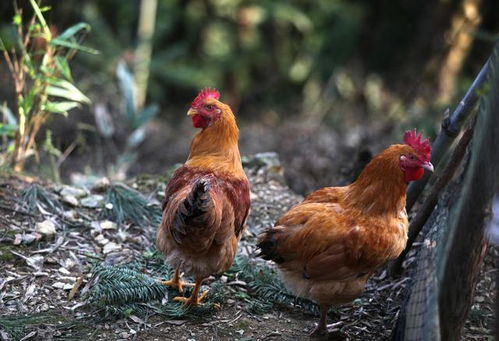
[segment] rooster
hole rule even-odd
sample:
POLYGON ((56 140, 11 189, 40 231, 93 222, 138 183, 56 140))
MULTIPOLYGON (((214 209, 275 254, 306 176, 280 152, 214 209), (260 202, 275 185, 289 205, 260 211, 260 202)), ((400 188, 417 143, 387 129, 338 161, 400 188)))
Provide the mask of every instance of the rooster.
POLYGON ((286 287, 299 296, 310 298, 318 304, 320 311, 320 321, 310 335, 318 335, 327 333, 327 312, 331 306, 346 303, 361 295, 368 279, 374 271, 388 262, 398 257, 405 247, 407 241, 408 219, 405 208, 406 202, 406 189, 409 182, 421 179, 425 170, 434 171, 430 161, 431 147, 428 139, 422 140, 422 135, 413 130, 405 133, 404 138, 405 144, 392 145, 372 159, 361 173, 356 181, 346 187, 326 187, 311 193, 303 201, 280 217, 275 226, 259 236, 258 246, 264 259, 272 260, 277 264, 286 287))
POLYGON ((226 271, 233 262, 250 207, 250 198, 249 183, 242 167, 238 144, 239 134, 234 115, 229 106, 219 101, 220 93, 213 89, 205 88, 196 97, 187 113, 191 118, 194 127, 203 129, 193 138, 187 162, 176 171, 167 185, 165 199, 162 206, 163 216, 157 235, 157 248, 166 255, 167 262, 175 268, 173 279, 162 282, 183 294, 183 287, 192 284, 181 281, 181 273, 185 272, 195 278, 195 285, 191 297, 177 297, 173 299, 188 305, 199 305, 208 292, 198 294, 203 281, 208 276, 226 271))

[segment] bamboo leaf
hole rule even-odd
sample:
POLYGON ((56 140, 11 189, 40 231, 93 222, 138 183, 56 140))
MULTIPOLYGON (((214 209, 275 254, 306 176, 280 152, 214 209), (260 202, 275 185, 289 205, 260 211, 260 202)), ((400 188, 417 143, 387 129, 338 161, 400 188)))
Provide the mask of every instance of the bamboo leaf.
POLYGON ((91 26, 86 23, 82 22, 72 26, 67 29, 62 33, 56 37, 55 36, 54 40, 61 41, 66 41, 69 39, 74 37, 78 32, 83 31, 87 31, 87 32, 91 30, 91 26))
POLYGON ((47 41, 51 41, 52 40, 52 36, 49 28, 46 22, 42 12, 39 7, 35 0, 30 0, 30 2, 32 6, 36 16, 41 26, 43 31, 46 36, 47 41))
POLYGON ((134 89, 135 87, 135 83, 133 77, 131 73, 127 67, 124 61, 120 61, 117 67, 116 72, 119 83, 119 85, 123 98, 123 102, 124 110, 127 119, 130 126, 135 127, 135 93, 134 89))
POLYGON ((14 114, 7 105, 5 102, 1 107, 0 105, 0 110, 2 113, 7 122, 7 124, 13 125, 17 125, 17 120, 15 115, 14 114))
POLYGON ((13 136, 15 136, 14 135, 18 128, 17 124, 6 124, 0 123, 0 135, 13 136))
POLYGON ((67 117, 67 112, 70 110, 80 106, 81 105, 77 102, 68 101, 58 102, 52 102, 48 101, 45 107, 45 111, 46 110, 53 113, 62 114, 67 117))
POLYGON ((82 92, 71 83, 65 80, 58 79, 60 80, 49 80, 50 85, 47 87, 47 91, 48 95, 58 97, 64 98, 69 100, 87 104, 91 102, 89 98, 85 96, 82 92))
POLYGON ((135 128, 140 128, 150 120, 156 116, 159 111, 159 107, 157 105, 153 104, 153 105, 148 106, 141 111, 138 116, 140 116, 136 119, 135 124, 135 128))
POLYGON ((71 71, 68 62, 69 61, 65 58, 60 56, 56 56, 55 59, 56 64, 57 68, 67 80, 72 81, 72 76, 71 71))
POLYGON ((58 46, 62 46, 68 48, 78 50, 92 54, 99 54, 99 51, 73 42, 62 40, 56 38, 50 41, 50 44, 58 46))

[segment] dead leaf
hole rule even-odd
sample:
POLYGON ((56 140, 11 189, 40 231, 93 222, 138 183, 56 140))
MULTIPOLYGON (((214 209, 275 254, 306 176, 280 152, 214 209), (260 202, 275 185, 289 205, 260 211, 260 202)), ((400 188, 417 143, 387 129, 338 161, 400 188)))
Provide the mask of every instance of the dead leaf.
POLYGON ((79 289, 83 282, 84 277, 82 276, 80 276, 76 281, 68 295, 68 300, 72 300, 79 289))

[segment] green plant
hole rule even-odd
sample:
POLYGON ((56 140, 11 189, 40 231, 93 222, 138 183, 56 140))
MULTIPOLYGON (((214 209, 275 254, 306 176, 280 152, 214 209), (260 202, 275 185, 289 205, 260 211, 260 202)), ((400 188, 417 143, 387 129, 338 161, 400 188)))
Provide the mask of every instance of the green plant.
POLYGON ((146 136, 146 125, 152 118, 156 116, 159 110, 158 106, 154 104, 142 108, 137 97, 137 87, 136 80, 128 68, 124 61, 120 61, 116 69, 116 73, 122 98, 122 115, 130 133, 127 138, 125 149, 118 159, 111 172, 119 179, 123 179, 129 167, 136 161, 137 155, 136 149, 144 140, 146 136))
POLYGON ((256 313, 268 311, 276 304, 293 305, 299 305, 306 311, 313 314, 317 314, 318 310, 315 303, 308 299, 295 296, 293 293, 289 292, 279 278, 275 270, 267 265, 258 263, 253 259, 249 257, 241 255, 237 255, 231 268, 228 274, 233 274, 248 284, 249 294, 253 297, 250 302, 249 309, 256 313))
POLYGON ((36 214, 40 213, 44 211, 57 215, 61 214, 63 212, 63 208, 55 195, 44 188, 38 184, 34 183, 28 186, 22 190, 22 205, 31 213, 36 214))
MULTIPOLYGON (((159 280, 141 272, 141 264, 128 264, 124 266, 113 266, 98 264, 91 271, 91 288, 85 300, 96 309, 103 319, 109 319, 127 317, 132 314, 143 316, 153 313, 159 314, 171 318, 199 318, 213 313, 218 305, 224 302, 227 293, 222 283, 216 282, 211 285, 209 296, 202 305, 194 307, 187 307, 180 303, 171 300, 171 297, 178 295, 177 291, 162 284, 159 280), (167 298, 165 304, 161 301, 167 298)), ((170 277, 172 271, 161 266, 163 276, 170 277)))
POLYGON ((79 51, 90 53, 98 52, 80 44, 81 36, 90 30, 90 26, 85 23, 79 23, 70 27, 58 35, 54 35, 44 17, 44 12, 49 11, 50 7, 42 7, 34 0, 29 0, 34 13, 28 21, 24 22, 23 9, 15 7, 15 14, 12 20, 17 32, 14 44, 8 47, 0 39, 0 46, 12 77, 14 83, 16 99, 16 107, 12 112, 4 105, 1 111, 4 118, 4 123, 0 123, 0 132, 4 137, 5 144, 3 149, 10 155, 3 159, 11 164, 16 171, 21 171, 28 157, 32 155, 37 155, 36 136, 47 121, 55 114, 67 115, 68 111, 82 104, 87 104, 91 102, 74 84, 69 65, 69 60, 79 51))
POLYGON ((102 217, 113 221, 119 224, 126 222, 132 223, 137 226, 152 225, 158 225, 161 221, 161 212, 157 206, 151 205, 147 199, 142 196, 142 194, 122 184, 111 185, 107 190, 105 202, 111 205, 102 212, 102 217))

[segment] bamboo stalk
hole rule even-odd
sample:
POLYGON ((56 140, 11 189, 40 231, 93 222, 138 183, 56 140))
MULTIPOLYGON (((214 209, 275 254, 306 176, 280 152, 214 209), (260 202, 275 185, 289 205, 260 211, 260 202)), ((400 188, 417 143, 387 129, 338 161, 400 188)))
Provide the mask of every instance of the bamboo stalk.
POLYGON ((140 110, 144 105, 147 92, 147 88, 151 58, 153 42, 152 42, 155 29, 156 14, 157 6, 157 0, 141 0, 140 15, 138 26, 138 45, 136 51, 134 70, 134 75, 136 86, 135 92, 136 98, 136 110, 140 110))

